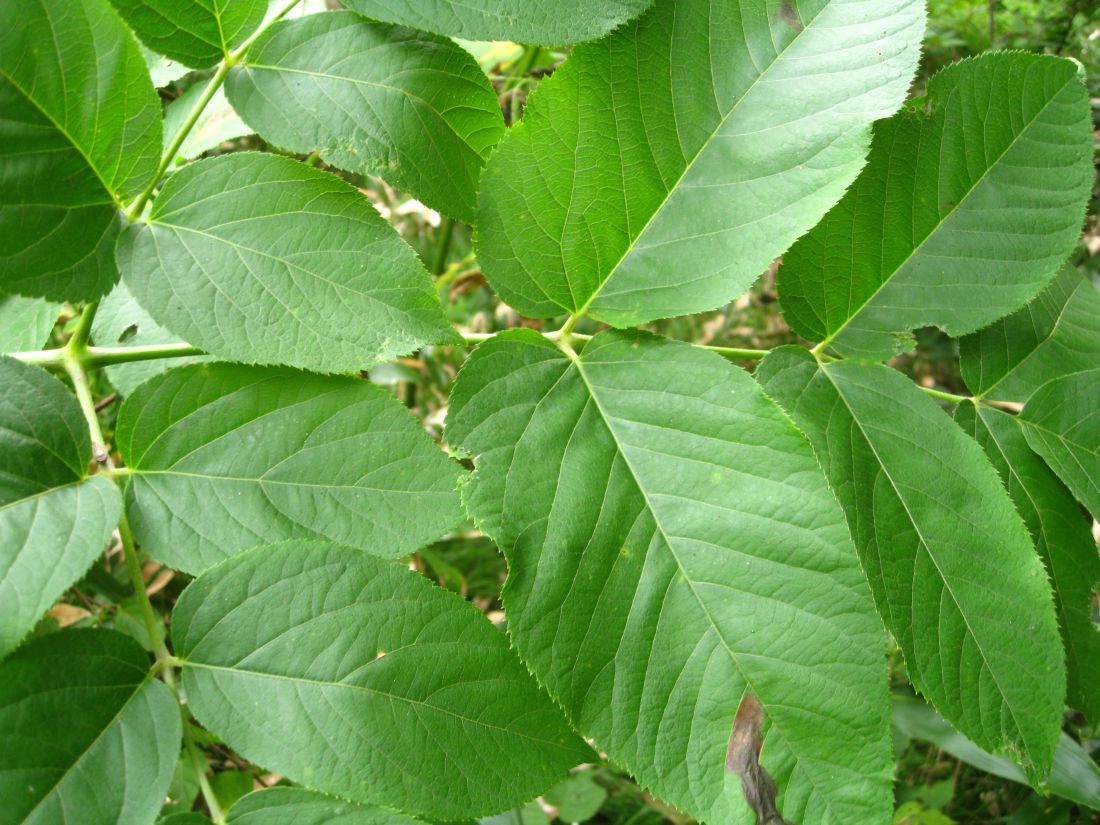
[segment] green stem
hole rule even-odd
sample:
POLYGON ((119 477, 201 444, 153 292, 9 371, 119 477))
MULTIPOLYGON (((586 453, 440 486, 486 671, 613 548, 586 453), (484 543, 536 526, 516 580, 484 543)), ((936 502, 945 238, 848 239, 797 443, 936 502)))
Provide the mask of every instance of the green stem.
POLYGON ((438 276, 443 274, 446 269, 446 260, 449 253, 454 231, 454 220, 444 216, 440 229, 441 233, 436 249, 431 271, 433 276, 438 276))
POLYGON ((211 818, 218 825, 224 825, 225 817, 207 777, 209 765, 202 751, 194 740, 193 734, 190 723, 186 722, 184 726, 184 746, 191 760, 197 775, 201 793, 211 818))
POLYGON ((955 394, 920 385, 916 385, 925 393, 935 398, 957 404, 977 400, 970 397, 955 394))
POLYGON ((163 639, 163 623, 159 620, 148 595, 140 562, 131 530, 125 513, 122 513, 118 527, 127 569, 137 600, 141 617, 152 642, 158 662, 163 662, 162 669, 166 683, 175 684, 170 663, 172 658, 163 639))
POLYGON ((259 28, 239 47, 225 57, 205 87, 201 96, 192 108, 163 153, 157 169, 146 188, 135 200, 127 212, 128 219, 133 222, 140 217, 146 204, 178 152, 184 141, 195 125, 213 96, 223 84, 229 72, 242 58, 252 43, 276 22, 288 13, 301 0, 290 0, 284 7, 259 28))
MULTIPOLYGON (((117 364, 168 358, 204 355, 206 351, 185 343, 175 343, 158 345, 146 345, 130 347, 85 347, 78 361, 86 370, 117 364)), ((65 369, 68 349, 63 347, 49 350, 11 353, 11 357, 45 368, 65 369)))

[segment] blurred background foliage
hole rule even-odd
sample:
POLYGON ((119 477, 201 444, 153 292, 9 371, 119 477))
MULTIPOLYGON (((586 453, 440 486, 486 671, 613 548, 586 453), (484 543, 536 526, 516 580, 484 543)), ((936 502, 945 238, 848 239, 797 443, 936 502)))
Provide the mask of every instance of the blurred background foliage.
MULTIPOLYGON (((1077 801, 1052 793, 1041 795, 1023 783, 1022 773, 1004 758, 986 754, 956 734, 909 690, 900 654, 890 656, 895 705, 896 811, 897 825, 948 825, 952 823, 1005 823, 1009 825, 1055 825, 1099 822, 1100 806, 1100 730, 1069 714, 1065 728, 1074 752, 1055 785, 1076 789, 1077 801)), ((929 23, 924 56, 913 94, 920 94, 931 74, 954 61, 994 48, 1039 51, 1077 59, 1089 87, 1095 123, 1100 130, 1100 0, 929 0, 929 23)), ((434 278, 452 322, 464 332, 487 333, 518 326, 554 330, 565 318, 540 321, 522 318, 494 296, 476 262, 470 226, 449 220, 379 180, 331 170, 357 185, 420 255, 434 278)), ((482 825, 546 825, 587 821, 596 825, 654 825, 690 822, 607 763, 581 767, 567 781, 522 808, 484 820, 482 825)), ((717 311, 649 324, 652 331, 693 342, 762 350, 797 340, 779 313, 774 264, 749 292, 717 311)), ((496 622, 505 623, 500 597, 507 567, 496 546, 470 523, 411 556, 409 564, 440 584, 471 600, 496 622)), ((43 634, 64 626, 110 625, 127 633, 149 648, 152 644, 137 613, 119 549, 114 547, 56 607, 38 628, 43 634)), ((460 347, 433 348, 372 370, 369 379, 388 388, 420 417, 441 444, 448 393, 467 352, 460 347)), ((566 52, 504 43, 463 43, 481 64, 497 90, 506 122, 516 123, 531 92, 566 56, 566 52)), ((958 373, 956 344, 937 330, 919 331, 917 349, 896 359, 895 366, 922 384, 956 392, 965 392, 958 373)), ((190 139, 191 156, 249 149, 277 150, 254 137, 223 98, 215 102, 190 139)), ((216 773, 213 785, 225 808, 250 789, 283 781, 238 757, 204 731, 197 732, 216 773)), ((169 119, 178 118, 207 77, 149 53, 148 58, 169 119)), ((1100 191, 1093 195, 1084 234, 1072 261, 1100 284, 1100 191)), ((167 613, 188 578, 149 562, 145 570, 153 602, 167 613)), ((197 778, 189 761, 182 760, 164 812, 190 811, 198 796, 197 778)), ((104 374, 93 375, 104 429, 110 437, 120 397, 104 374)), ((57 344, 68 338, 76 313, 68 306, 53 334, 57 344)), ((294 14, 304 14, 339 5, 333 0, 305 0, 294 14)), ((592 322, 582 322, 579 332, 597 332, 592 322)))

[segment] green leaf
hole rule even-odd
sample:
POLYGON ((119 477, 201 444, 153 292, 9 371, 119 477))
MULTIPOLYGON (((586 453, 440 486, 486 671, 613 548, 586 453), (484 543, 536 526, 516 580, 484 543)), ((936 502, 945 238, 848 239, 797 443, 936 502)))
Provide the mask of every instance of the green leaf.
POLYGON ((1100 721, 1100 635, 1091 618, 1093 590, 1100 582, 1100 558, 1090 527, 1073 497, 1049 468, 1029 447, 1019 419, 984 405, 965 404, 956 409, 956 422, 979 442, 998 471, 1027 527, 1053 584, 1056 612, 1066 654, 1068 680, 1067 701, 1093 721, 1100 721))
POLYGON ((508 556, 510 575, 503 597, 510 635, 525 660, 586 736, 666 802, 706 822, 753 822, 738 776, 727 770, 727 750, 737 709, 755 695, 768 721, 761 763, 778 782, 783 817, 801 823, 882 823, 892 808, 883 635, 840 510, 804 438, 745 372, 713 354, 640 332, 602 332, 575 359, 531 331, 516 331, 479 346, 462 371, 449 403, 448 442, 472 453, 478 470, 463 490, 467 508, 508 556))
POLYGON ((104 549, 121 513, 121 499, 116 486, 105 477, 86 477, 92 453, 89 433, 76 400, 58 380, 39 368, 5 357, 0 358, 0 493, 0 658, 12 650, 60 595, 83 574, 104 549))
POLYGON ((508 647, 508 642, 472 604, 436 587, 404 566, 337 545, 290 542, 256 549, 218 565, 189 586, 176 605, 172 630, 177 654, 184 659, 183 681, 194 716, 241 755, 303 784, 361 802, 376 803, 448 820, 501 810, 534 796, 579 762, 593 757, 508 647))
POLYGON ((110 630, 71 630, 40 637, 24 646, 0 666, 0 727, 5 745, 0 750, 0 824, 45 825, 70 822, 85 825, 148 825, 160 810, 175 767, 181 739, 180 717, 176 699, 166 685, 150 676, 147 655, 135 642, 110 630))
POLYGON ((564 822, 571 823, 585 822, 597 814, 607 796, 607 792, 595 782, 590 773, 578 773, 570 777, 545 793, 543 797, 546 803, 557 808, 557 818, 564 822))
POLYGON ((1096 518, 1100 518, 1100 368, 1063 375, 1044 384, 1031 396, 1019 417, 1029 444, 1050 466, 1077 498, 1096 518))
POLYGON ((196 573, 246 548, 293 538, 321 538, 351 545, 378 556, 399 557, 434 539, 462 519, 456 488, 463 469, 433 443, 406 408, 390 395, 367 380, 225 364, 201 364, 173 370, 140 386, 120 410, 115 440, 131 474, 126 489, 127 512, 137 540, 154 558, 185 572, 196 573))
POLYGON ((110 0, 122 16, 149 48, 193 68, 209 68, 228 54, 231 48, 241 44, 262 22, 268 6, 267 0, 110 0))
MULTIPOLYGON (((153 320, 145 310, 136 302, 124 283, 119 282, 99 303, 93 326, 93 338, 96 344, 106 347, 125 346, 129 347, 162 344, 179 343, 179 337, 167 331, 153 320)), ((209 360, 209 356, 190 356, 179 358, 165 358, 111 365, 104 368, 112 385, 124 396, 129 396, 142 382, 171 368, 187 364, 209 360)))
POLYGON ((954 336, 973 332, 1024 305, 1047 285, 1078 240, 1093 177, 1091 122, 1087 92, 1071 60, 1019 52, 988 54, 952 65, 930 80, 928 94, 888 121, 877 123, 868 166, 837 206, 785 255, 778 279, 783 310, 794 331, 811 340, 823 340, 843 354, 880 360, 912 345, 911 329, 935 324, 954 336))
MULTIPOLYGON (((907 736, 929 742, 955 757, 988 773, 1022 784, 1028 784, 1028 778, 1014 763, 1003 757, 988 753, 957 732, 930 707, 916 697, 894 696, 892 700, 894 725, 907 736)), ((1084 748, 1065 733, 1061 732, 1050 774, 1045 783, 1046 790, 1082 805, 1100 811, 1100 768, 1084 748)))
POLYGON ((415 253, 378 214, 369 201, 338 177, 272 154, 236 153, 195 162, 172 175, 153 204, 148 222, 129 225, 118 242, 118 265, 132 294, 159 324, 196 346, 230 360, 282 364, 329 372, 356 371, 410 352, 427 343, 456 342, 457 336, 447 323, 429 277, 415 253))
POLYGON ((143 58, 131 34, 105 0, 28 0, 0 3, 0 164, 5 169, 0 194, 0 291, 59 300, 91 299, 103 295, 118 278, 112 251, 121 223, 115 202, 138 193, 154 173, 160 157, 161 133, 160 109, 143 58))
POLYGON ((302 788, 274 787, 254 792, 238 801, 227 817, 227 825, 421 825, 418 820, 389 810, 347 801, 302 788))
POLYGON ((780 402, 808 435, 844 509, 881 616, 905 654, 909 679, 957 728, 987 750, 1007 750, 1036 779, 1049 770, 1061 722, 1066 677, 1048 580, 1025 528, 997 474, 979 446, 956 426, 935 402, 901 374, 884 366, 841 362, 820 366, 806 350, 788 346, 768 354, 756 373, 768 394, 780 402))
MULTIPOLYGON (((213 95, 177 152, 174 159, 177 163, 197 157, 227 141, 233 140, 253 133, 229 103, 223 89, 219 88, 213 95)), ((192 86, 164 109, 165 145, 172 139, 189 116, 198 100, 205 93, 205 84, 200 83, 192 86)))
POLYGON ((40 299, 0 295, 0 353, 6 353, 40 349, 47 341, 61 310, 61 305, 40 299))
POLYGON ((445 35, 475 40, 499 40, 548 45, 558 45, 598 38, 648 8, 654 0, 557 0, 552 4, 538 4, 523 0, 429 0, 425 2, 408 2, 404 0, 348 0, 345 5, 371 18, 404 25, 445 35))
POLYGON ((487 155, 505 132, 498 96, 474 59, 453 41, 430 34, 369 22, 350 11, 312 15, 275 24, 249 50, 246 61, 234 68, 226 82, 229 98, 245 120, 266 140, 297 153, 317 152, 329 164, 358 173, 379 175, 428 204, 469 223, 475 219, 478 180, 487 155))
POLYGON ((210 778, 210 784, 220 805, 224 809, 229 809, 241 798, 253 791, 254 782, 252 774, 246 771, 238 770, 229 770, 216 773, 210 778))
POLYGON ((1072 266, 1066 265, 1048 288, 1024 308, 959 342, 961 371, 968 387, 978 396, 994 394, 998 399, 1023 402, 1043 383, 1069 373, 1090 369, 1100 364, 1100 292, 1088 277, 1072 266))
POLYGON ((531 318, 579 312, 620 327, 715 308, 745 290, 792 241, 808 229, 838 200, 864 163, 873 119, 890 115, 902 101, 917 61, 924 20, 921 0, 800 0, 787 4, 788 16, 756 0, 660 0, 650 12, 599 42, 578 47, 532 99, 523 116, 493 154, 482 178, 477 256, 493 286, 507 303, 531 318))

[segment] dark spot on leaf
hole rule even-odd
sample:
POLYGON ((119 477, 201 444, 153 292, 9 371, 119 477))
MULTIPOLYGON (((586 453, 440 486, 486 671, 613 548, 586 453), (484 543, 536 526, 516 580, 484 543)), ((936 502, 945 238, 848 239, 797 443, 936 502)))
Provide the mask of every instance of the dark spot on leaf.
POLYGON ((792 0, 781 0, 779 12, 779 19, 786 23, 796 32, 801 32, 804 27, 797 10, 792 0))
POLYGON ((742 700, 735 717, 726 757, 726 770, 740 776, 742 789, 747 802, 756 815, 757 825, 790 825, 779 814, 775 801, 777 790, 773 779, 759 763, 759 756, 763 741, 760 729, 764 719, 762 708, 754 694, 746 693, 742 700))
POLYGON ((125 328, 118 338, 118 343, 124 343, 138 334, 138 326, 135 324, 131 324, 125 328))

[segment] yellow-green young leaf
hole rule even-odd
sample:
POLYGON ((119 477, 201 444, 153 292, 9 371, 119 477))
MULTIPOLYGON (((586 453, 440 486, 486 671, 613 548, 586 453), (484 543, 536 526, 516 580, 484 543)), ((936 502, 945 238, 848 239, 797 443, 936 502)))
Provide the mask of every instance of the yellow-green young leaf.
POLYGON ((85 572, 105 547, 121 513, 121 498, 115 485, 104 477, 87 477, 92 451, 89 434, 77 401, 61 382, 40 369, 9 358, 0 357, 0 658, 16 646, 55 600, 85 572))
POLYGON ((552 3, 534 3, 529 0, 399 0, 348 0, 345 5, 368 17, 454 37, 486 41, 498 40, 555 45, 574 43, 599 37, 651 6, 654 0, 556 0, 552 3))
POLYGON ((297 782, 350 799, 445 819, 477 816, 513 807, 552 785, 575 764, 595 758, 509 648, 508 641, 474 606, 438 587, 401 564, 377 559, 352 548, 325 543, 294 542, 254 549, 213 568, 190 585, 176 605, 172 631, 190 709, 202 723, 243 756, 297 782))
POLYGON ((150 675, 148 655, 136 642, 112 630, 70 630, 38 637, 0 664, 0 730, 4 734, 0 753, 0 822, 4 825, 54 825, 59 822, 86 825, 148 825, 160 811, 176 765, 181 736, 180 711, 171 689, 150 675))
POLYGON ((429 277, 415 253, 381 217, 366 198, 338 177, 273 154, 235 153, 193 163, 171 176, 154 203, 147 222, 130 224, 119 239, 118 262, 130 292, 160 325, 213 355, 244 362, 285 364, 325 372, 358 371, 431 343, 450 342, 457 338, 444 316, 429 277))
POLYGON ((909 679, 957 729, 988 750, 1004 750, 1021 763, 1034 780, 1048 773, 1060 728, 1066 684, 1064 660, 1048 579, 1025 527, 996 472, 980 447, 946 416, 940 407, 903 375, 884 366, 841 362, 820 366, 806 350, 788 346, 768 354, 756 373, 768 394, 780 402, 809 437, 843 507, 881 616, 905 653, 909 679))
POLYGON ((1044 383, 1060 376, 1100 366, 1100 292, 1089 277, 1067 264, 1044 292, 1022 309, 959 342, 961 371, 968 387, 978 396, 992 396, 1001 400, 1024 401, 1044 383))
MULTIPOLYGON (((97 345, 105 347, 130 347, 161 344, 179 343, 179 337, 169 332, 156 323, 134 299, 123 282, 119 282, 99 303, 93 326, 93 339, 97 345)), ((104 369, 111 383, 121 395, 128 396, 144 381, 171 368, 198 361, 209 360, 209 356, 190 356, 178 358, 164 358, 110 365, 104 369)))
POLYGON ((67 301, 99 297, 119 278, 112 253, 121 222, 115 201, 137 194, 154 174, 161 152, 161 112, 143 58, 132 35, 106 0, 20 0, 0 3, 0 199, 0 291, 67 301))
POLYGON ((45 344, 61 310, 61 305, 41 299, 11 295, 7 296, 0 295, 0 353, 7 353, 38 349, 45 344))
POLYGON ((1028 443, 1040 455, 1095 518, 1100 518, 1100 368, 1067 374, 1044 384, 1029 398, 1020 416, 1028 443))
POLYGON ((478 257, 494 288, 521 313, 538 318, 580 311, 617 326, 715 308, 744 290, 792 241, 812 226, 840 197, 864 164, 872 120, 892 114, 903 99, 917 61, 924 22, 923 0, 797 0, 782 7, 764 0, 659 0, 652 10, 597 43, 580 45, 531 100, 522 120, 503 140, 485 168, 480 197, 478 257))
POLYGON ((152 556, 179 570, 196 573, 248 547, 294 538, 327 539, 354 546, 378 556, 399 557, 438 537, 461 519, 457 486, 463 471, 427 435, 405 407, 385 391, 363 379, 317 375, 289 370, 222 364, 200 364, 173 370, 140 386, 123 405, 117 422, 116 443, 131 473, 126 488, 126 508, 137 539, 152 556))
POLYGON ((110 0, 141 39, 150 49, 193 68, 208 68, 248 37, 262 21, 268 6, 267 0, 110 0))
POLYGON ((1076 244, 1093 180, 1091 121, 1087 93, 1073 61, 1021 52, 988 54, 952 65, 930 80, 928 94, 888 121, 877 123, 869 163, 839 204, 785 255, 778 279, 783 311, 794 329, 808 339, 828 341, 839 353, 880 360, 912 345, 911 329, 934 324, 954 336, 970 333, 1019 308, 1043 289, 1076 244))
POLYGON ((956 410, 956 421, 979 442, 1000 474, 1033 539, 1036 548, 1046 567, 1054 589, 1055 605, 1066 655, 1068 705, 1083 711, 1091 721, 1100 721, 1100 635, 1091 618, 1093 591, 1100 582, 1100 556, 1089 525, 1073 496, 1044 462, 1029 447, 1018 418, 983 405, 963 404, 956 410))
MULTIPOLYGON (((749 761, 751 730, 730 746, 734 720, 740 706, 762 708, 767 729, 760 761, 779 786, 778 805, 785 819, 802 825, 882 823, 893 810, 883 634, 841 512, 805 439, 746 373, 712 353, 638 332, 603 332, 575 359, 531 331, 507 333, 479 347, 464 367, 451 397, 447 440, 473 454, 477 470, 463 490, 468 509, 508 556, 509 577, 504 596, 509 633, 524 659, 585 735, 662 799, 709 823, 755 823, 733 766, 749 761)), ((749 779, 750 790, 767 797, 767 789, 749 779)))
POLYGON ((473 57, 451 39, 368 21, 352 12, 335 12, 282 21, 271 27, 249 50, 246 60, 234 68, 227 79, 228 98, 247 123, 269 142, 299 153, 317 152, 327 163, 353 172, 378 175, 449 215, 471 222, 475 219, 477 184, 485 158, 505 131, 497 95, 473 57))
POLYGON ((403 814, 377 807, 349 801, 302 788, 284 787, 274 787, 254 792, 240 799, 230 810, 226 820, 228 825, 422 825, 419 821, 403 814))

